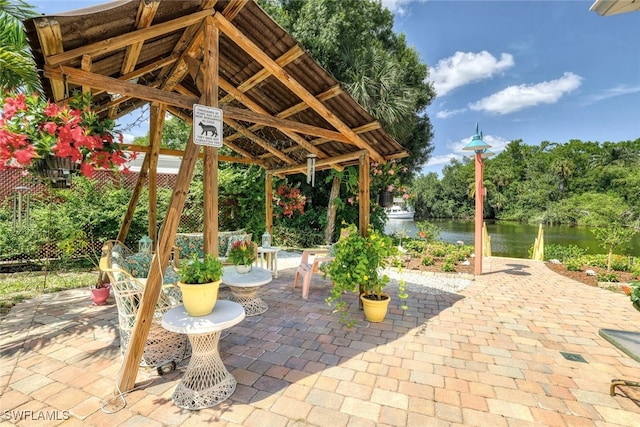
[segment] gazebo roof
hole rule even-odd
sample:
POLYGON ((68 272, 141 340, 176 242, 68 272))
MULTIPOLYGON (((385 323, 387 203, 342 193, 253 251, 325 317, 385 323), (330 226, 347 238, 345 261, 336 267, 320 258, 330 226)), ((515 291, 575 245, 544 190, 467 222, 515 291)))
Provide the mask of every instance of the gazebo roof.
POLYGON ((302 172, 308 154, 317 155, 317 168, 341 168, 356 161, 358 153, 367 150, 372 160, 383 161, 408 155, 407 151, 385 131, 378 122, 343 89, 338 81, 309 56, 300 45, 253 1, 239 0, 223 1, 207 0, 161 1, 121 0, 66 13, 29 19, 24 23, 33 55, 41 75, 46 96, 56 101, 64 100, 74 90, 91 91, 94 108, 101 114, 117 119, 150 102, 164 103, 172 114, 191 121, 191 107, 201 96, 199 71, 203 56, 203 23, 209 16, 219 30, 218 91, 219 106, 224 112, 224 143, 240 157, 280 174, 302 172))

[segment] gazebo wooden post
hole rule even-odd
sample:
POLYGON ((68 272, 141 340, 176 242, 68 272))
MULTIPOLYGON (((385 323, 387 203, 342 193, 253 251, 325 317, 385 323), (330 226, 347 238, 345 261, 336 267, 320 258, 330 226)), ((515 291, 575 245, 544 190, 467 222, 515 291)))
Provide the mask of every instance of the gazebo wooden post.
POLYGON ((272 205, 273 197, 273 191, 272 189, 273 177, 272 173, 268 172, 267 171, 265 179, 265 226, 267 231, 272 235, 273 221, 273 203, 272 205))
MULTIPOLYGON (((123 392, 130 391, 134 387, 139 365, 152 321, 156 305, 162 284, 162 274, 168 263, 176 232, 180 219, 200 149, 193 141, 193 127, 183 157, 177 179, 157 247, 157 251, 154 255, 144 291, 142 301, 132 333, 129 345, 125 354, 123 364, 118 374, 117 381, 118 387, 116 391, 123 392)), ((211 35, 212 27, 211 20, 207 20, 205 28, 205 40, 210 40, 206 35, 211 35)), ((204 93, 198 102, 203 104, 207 101, 204 93)), ((205 56, 212 51, 209 44, 206 50, 205 56)), ((216 222, 216 235, 217 233, 217 220, 216 222)), ((214 248, 217 252, 217 244, 214 248)))
POLYGON ((365 151, 359 156, 359 178, 358 182, 359 194, 359 229, 362 236, 367 236, 370 223, 370 158, 369 153, 365 151))
POLYGON ((151 150, 148 156, 150 160, 149 166, 148 187, 149 200, 148 211, 148 236, 153 240, 154 246, 157 242, 157 169, 162 132, 163 129, 166 106, 162 104, 152 103, 150 110, 150 117, 151 129, 149 141, 151 150))
POLYGON ((134 216, 136 207, 139 199, 140 193, 148 175, 150 160, 150 155, 145 153, 145 157, 141 166, 141 167, 136 184, 132 192, 127 211, 123 219, 117 238, 117 240, 124 243, 134 216))
MULTIPOLYGON (((218 255, 218 149, 214 147, 204 147, 204 226, 203 230, 204 236, 204 252, 217 257, 218 255)), ((219 53, 218 48, 219 32, 211 18, 206 18, 204 28, 204 55, 200 71, 203 77, 202 104, 218 108, 218 65, 219 53)))
MULTIPOLYGON (((368 152, 363 151, 359 158, 359 176, 358 180, 359 198, 359 229, 361 236, 365 237, 367 236, 370 223, 370 157, 368 152)), ((363 309, 363 304, 360 296, 363 290, 359 289, 359 295, 358 300, 360 309, 363 309)))

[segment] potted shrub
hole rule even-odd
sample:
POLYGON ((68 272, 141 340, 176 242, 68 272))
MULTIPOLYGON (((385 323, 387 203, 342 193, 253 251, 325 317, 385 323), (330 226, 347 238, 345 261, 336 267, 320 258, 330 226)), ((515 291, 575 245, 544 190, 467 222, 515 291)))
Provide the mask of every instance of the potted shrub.
MULTIPOLYGON (((399 266, 395 257, 398 252, 390 237, 383 235, 377 231, 370 229, 366 237, 361 236, 354 225, 349 225, 347 231, 333 247, 333 260, 322 267, 323 272, 331 277, 334 286, 326 300, 329 305, 336 303, 335 310, 341 314, 341 321, 351 326, 354 322, 350 319, 346 303, 343 298, 345 293, 358 292, 364 308, 366 318, 372 322, 380 322, 384 320, 391 297, 383 290, 390 280, 388 276, 382 273, 382 269, 393 264, 399 266)), ((399 297, 404 300, 407 296, 404 290, 404 282, 400 282, 399 297)))
POLYGON ((236 266, 236 271, 239 273, 247 273, 251 271, 251 266, 255 259, 255 254, 251 242, 246 240, 238 240, 233 243, 229 251, 228 261, 236 266))
POLYGON ((178 285, 182 292, 183 303, 188 314, 192 316, 205 316, 212 312, 216 302, 223 272, 222 263, 215 257, 210 254, 205 254, 203 259, 199 259, 195 254, 192 259, 182 263, 178 271, 180 278, 178 285))

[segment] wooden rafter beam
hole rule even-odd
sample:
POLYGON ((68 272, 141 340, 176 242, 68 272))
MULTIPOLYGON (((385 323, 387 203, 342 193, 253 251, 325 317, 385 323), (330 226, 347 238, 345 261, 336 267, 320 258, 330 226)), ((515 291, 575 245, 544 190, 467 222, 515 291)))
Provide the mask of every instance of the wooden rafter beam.
MULTIPOLYGON (((201 32, 201 23, 198 22, 185 28, 180 38, 173 49, 173 55, 178 56, 182 61, 185 51, 189 50, 187 45, 193 45, 193 39, 197 32, 201 32)), ((217 0, 203 0, 199 10, 212 9, 217 2, 217 0)), ((160 73, 158 80, 165 81, 168 75, 176 72, 177 67, 172 69, 166 68, 160 73)), ((178 63, 177 66, 182 64, 178 63)))
MULTIPOLYGON (((139 3, 139 7, 137 13, 135 25, 137 29, 148 28, 152 23, 158 9, 160 1, 152 1, 148 3, 144 1, 139 3)), ((124 75, 134 70, 138 60, 144 41, 136 41, 136 42, 126 47, 125 56, 122 63, 120 74, 124 75)))
MULTIPOLYGON (((311 107, 305 102, 301 102, 275 115, 280 118, 287 118, 305 110, 311 107)), ((318 101, 323 102, 328 100, 343 93, 342 88, 338 85, 336 85, 315 97, 318 101)))
POLYGON ((146 28, 137 30, 111 38, 94 43, 86 45, 64 52, 46 56, 46 63, 51 66, 55 66, 67 63, 85 54, 96 56, 101 56, 126 47, 135 43, 141 42, 187 27, 196 23, 200 23, 203 19, 216 13, 214 9, 208 9, 185 16, 146 28))
POLYGON ((48 78, 57 78, 61 79, 65 78, 70 82, 80 85, 87 85, 93 88, 101 89, 110 92, 145 100, 151 102, 157 102, 189 109, 196 103, 198 99, 193 97, 188 97, 142 85, 137 84, 77 69, 72 67, 64 66, 50 67, 45 65, 44 75, 48 78))
MULTIPOLYGON (((91 87, 151 102, 157 102, 181 108, 191 110, 198 99, 194 97, 182 95, 174 92, 169 92, 158 89, 92 73, 66 66, 50 67, 46 66, 44 72, 46 78, 65 78, 70 82, 80 85, 87 85, 91 87)), ((331 140, 347 143, 351 143, 350 139, 341 133, 326 129, 297 122, 260 114, 244 109, 228 106, 223 107, 224 115, 232 119, 261 124, 283 130, 291 131, 303 134, 327 138, 331 140)))
MULTIPOLYGON (((353 161, 359 159, 363 152, 366 152, 366 150, 362 150, 330 158, 319 160, 316 161, 316 169, 321 169, 329 167, 332 167, 333 164, 337 164, 345 162, 353 161)), ((286 175, 295 173, 299 173, 306 170, 306 164, 299 164, 293 166, 269 170, 269 172, 275 175, 286 175)))
MULTIPOLYGON (((248 163, 264 166, 265 161, 261 160, 255 156, 243 149, 239 147, 231 142, 227 142, 225 137, 222 143, 233 151, 243 156, 243 162, 248 163)), ((186 123, 192 126, 192 116, 184 114, 182 111, 172 107, 167 110, 177 117, 181 119, 186 123)), ((219 160, 232 161, 236 160, 225 160, 225 158, 235 159, 239 158, 229 156, 225 156, 219 155, 219 160)))
MULTIPOLYGON (((92 64, 92 60, 91 56, 87 55, 83 55, 81 62, 81 69, 85 71, 91 71, 92 64)), ((91 88, 86 86, 82 86, 82 94, 91 93, 91 88)))
POLYGON ((248 0, 230 0, 225 7, 222 12, 225 17, 230 21, 232 21, 244 7, 248 2, 248 0))
MULTIPOLYGON (((219 160, 227 162, 247 164, 254 164, 262 166, 265 163, 258 160, 247 158, 242 158, 233 156, 219 155, 219 160)), ((127 145, 123 148, 127 151, 139 153, 150 153, 151 147, 147 146, 137 145, 127 145)), ((159 148, 159 154, 163 155, 167 155, 177 157, 184 157, 184 151, 180 150, 171 149, 165 148, 159 148)), ((205 157, 203 153, 199 153, 199 158, 205 157)))
POLYGON ((347 137, 351 143, 369 152, 374 161, 384 162, 382 156, 372 147, 362 139, 321 102, 308 92, 306 88, 296 80, 264 52, 250 40, 236 27, 221 15, 217 14, 212 17, 216 24, 230 39, 262 65, 268 71, 285 85, 303 101, 310 105, 310 107, 341 133, 347 137))
MULTIPOLYGON (((169 75, 164 78, 161 87, 164 90, 172 90, 176 85, 180 83, 189 72, 187 59, 196 56, 201 56, 201 49, 204 39, 204 34, 201 28, 195 32, 189 45, 184 50, 169 75)), ((195 82, 196 77, 194 77, 195 82)))
POLYGON ((326 129, 289 120, 275 118, 275 117, 258 114, 245 109, 241 109, 236 107, 224 106, 222 110, 232 118, 238 120, 246 121, 250 123, 258 123, 263 125, 308 135, 323 137, 340 142, 347 143, 352 143, 349 139, 341 133, 326 129))
MULTIPOLYGON (((226 124, 235 129, 246 137, 254 142, 276 157, 289 164, 295 163, 295 162, 279 150, 274 147, 262 138, 252 132, 245 127, 234 120, 223 115, 223 119, 226 124)), ((241 149, 237 146, 229 141, 226 141, 228 147, 241 154, 248 157, 252 158, 256 157, 241 149)), ((185 87, 181 87, 177 90, 186 95, 192 94, 185 87)), ((190 72, 194 74, 195 70, 190 72)))
MULTIPOLYGON (((269 112, 239 91, 225 79, 220 78, 219 83, 221 88, 233 96, 253 111, 265 115, 269 115, 269 112)), ((306 140, 294 132, 284 131, 282 132, 300 146, 319 158, 323 158, 327 157, 326 153, 311 144, 306 140)), ((254 125, 247 129, 252 132, 262 127, 254 125)), ((232 134, 227 140, 232 141, 235 139, 232 134)))
MULTIPOLYGON (((237 87, 237 90, 242 93, 245 93, 272 75, 265 69, 261 70, 246 80, 237 87)), ((300 46, 296 45, 284 54, 279 57, 275 60, 278 65, 282 67, 286 66, 288 64, 304 54, 304 52, 300 46)), ((225 104, 231 102, 233 99, 233 95, 229 94, 220 100, 221 104, 225 104)))
POLYGON ((234 120, 227 117, 223 115, 224 122, 235 129, 243 134, 247 138, 251 140, 276 157, 288 164, 293 164, 296 162, 290 158, 283 153, 279 150, 274 147, 266 141, 250 131, 239 123, 234 120))
MULTIPOLYGON (((36 30, 46 63, 48 57, 62 53, 63 49, 62 36, 59 23, 54 20, 43 19, 37 22, 36 30)), ((63 79, 51 79, 51 88, 55 103, 56 102, 66 97, 66 88, 63 79)))

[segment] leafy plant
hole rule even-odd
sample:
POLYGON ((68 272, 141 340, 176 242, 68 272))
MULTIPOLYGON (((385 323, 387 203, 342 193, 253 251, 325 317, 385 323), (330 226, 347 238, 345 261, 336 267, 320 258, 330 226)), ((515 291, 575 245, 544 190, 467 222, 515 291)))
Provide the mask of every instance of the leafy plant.
POLYGON ((581 258, 572 258, 568 259, 565 261, 565 265, 568 271, 581 271, 581 270, 583 263, 581 258))
POLYGON ((601 272, 603 273, 599 273, 597 277, 599 282, 618 282, 619 280, 618 276, 616 273, 612 272, 601 272))
POLYGON ((203 284, 218 281, 222 277, 223 271, 223 267, 221 262, 217 258, 210 254, 205 254, 204 258, 200 259, 195 255, 187 262, 181 263, 181 267, 178 268, 178 272, 180 276, 180 282, 187 284, 203 284))
POLYGON ((426 255, 422 257, 421 264, 424 266, 430 266, 435 264, 435 261, 433 257, 429 255, 426 255))
POLYGON ((255 255, 251 241, 242 240, 233 242, 231 249, 229 251, 228 261, 236 265, 251 265, 255 259, 255 255))
MULTIPOLYGON (((378 300, 383 300, 383 290, 390 280, 386 274, 382 274, 381 270, 395 263, 394 257, 398 252, 390 237, 370 229, 365 237, 359 234, 354 224, 347 226, 347 232, 334 246, 334 257, 331 262, 323 265, 322 270, 326 275, 330 275, 334 285, 325 301, 330 305, 336 303, 335 310, 341 314, 341 322, 351 324, 343 294, 357 292, 378 300)), ((407 296, 401 283, 399 294, 400 299, 405 299, 407 296)))
POLYGON ((585 254, 586 250, 574 245, 546 244, 544 250, 545 260, 557 259, 563 262, 568 259, 581 256, 585 254))
MULTIPOLYGON (((21 94, 0 96, 3 111, 0 123, 0 169, 10 166, 21 167, 33 167, 36 161, 47 156, 62 158, 69 158, 80 165, 80 171, 84 176, 92 177, 96 168, 116 168, 124 164, 127 158, 120 145, 115 142, 113 132, 114 122, 108 119, 102 120, 90 108, 90 98, 75 92, 68 104, 61 107, 54 103, 49 102, 37 94, 29 95, 21 94)), ((118 137, 122 143, 122 134, 118 134, 118 137)))
POLYGON ((622 289, 625 294, 629 296, 632 303, 636 303, 640 302, 640 281, 636 281, 632 282, 628 285, 622 285, 621 289, 622 289))
POLYGON ((451 256, 447 256, 444 261, 440 269, 444 272, 455 272, 455 259, 451 256))

